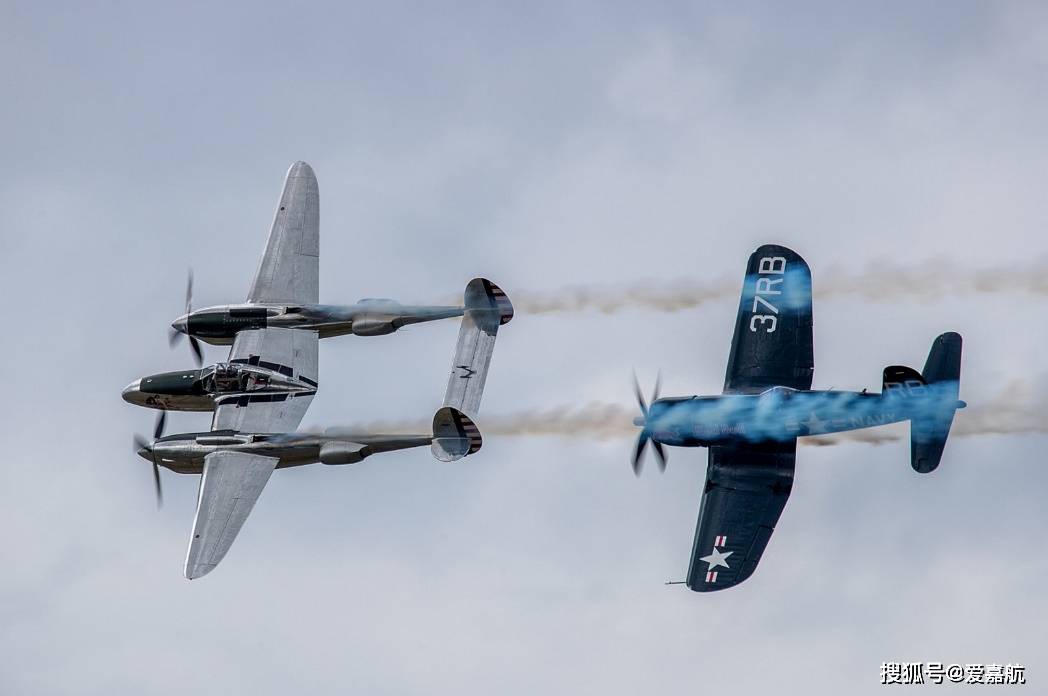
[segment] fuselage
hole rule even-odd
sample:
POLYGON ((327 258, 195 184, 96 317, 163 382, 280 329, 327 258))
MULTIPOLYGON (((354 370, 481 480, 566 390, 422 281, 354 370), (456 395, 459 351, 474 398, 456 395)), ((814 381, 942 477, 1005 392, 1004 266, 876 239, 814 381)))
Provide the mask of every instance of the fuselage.
POLYGON ((198 433, 186 433, 162 437, 137 452, 142 458, 179 473, 202 473, 205 456, 218 451, 232 451, 278 458, 277 469, 315 463, 336 464, 355 463, 383 449, 392 438, 399 442, 398 448, 429 445, 433 438, 429 436, 408 436, 370 435, 340 436, 300 433, 260 434, 246 434, 233 431, 210 431, 198 433))
POLYGON ((305 377, 294 377, 291 368, 286 366, 253 364, 246 362, 218 363, 204 369, 162 373, 144 377, 129 384, 122 393, 123 398, 132 404, 164 410, 195 411, 210 411, 225 400, 245 399, 250 400, 287 398, 296 394, 314 394, 318 383, 305 377))
POLYGON ((452 306, 406 306, 392 300, 368 299, 352 305, 323 305, 245 304, 213 306, 196 310, 180 317, 171 324, 178 331, 213 345, 230 345, 239 331, 269 328, 288 328, 318 331, 320 338, 351 334, 362 336, 373 336, 389 334, 408 324, 462 316, 465 308, 452 306))
POLYGON ((659 399, 651 405, 646 419, 637 419, 652 439, 665 445, 682 446, 702 446, 791 440, 803 436, 830 434, 910 420, 916 417, 931 418, 952 417, 953 411, 961 405, 957 400, 957 382, 944 382, 912 388, 890 389, 883 393, 835 391, 798 391, 784 387, 776 387, 759 394, 732 394, 659 399))

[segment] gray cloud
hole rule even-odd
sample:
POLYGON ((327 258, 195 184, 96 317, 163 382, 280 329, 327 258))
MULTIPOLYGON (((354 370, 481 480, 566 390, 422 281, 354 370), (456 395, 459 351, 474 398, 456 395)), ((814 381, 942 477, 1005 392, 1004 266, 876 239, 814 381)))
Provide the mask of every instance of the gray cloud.
MULTIPOLYGON (((1048 275, 1044 273, 1045 261, 1027 262, 1020 266, 977 269, 963 268, 946 259, 938 259, 915 266, 902 266, 891 260, 862 264, 860 268, 846 269, 839 265, 822 272, 812 290, 815 300, 852 296, 871 301, 895 301, 911 299, 934 299, 949 295, 984 294, 1002 295, 1031 294, 1035 302, 1048 293, 1048 275)), ((570 286, 542 291, 515 291, 512 298, 517 311, 533 314, 592 311, 608 314, 631 309, 675 312, 694 308, 710 302, 723 302, 738 295, 740 280, 726 277, 718 281, 706 282, 693 278, 632 283, 627 286, 570 286)))
MULTIPOLYGON (((1026 276, 1045 255, 1048 94, 1042 5, 962 3, 940 6, 605 4, 449 7, 375 6, 13 4, 0 27, 4 107, 0 112, 0 289, 5 299, 5 462, 0 468, 0 511, 8 569, 0 578, 0 693, 52 694, 228 692, 515 693, 801 690, 810 693, 879 693, 878 664, 888 659, 1027 662, 1038 680, 1048 603, 1042 598, 1045 466, 1037 411, 980 428, 999 432, 964 437, 966 419, 1014 390, 1020 404, 1036 403, 1045 341, 1043 283, 1023 281, 982 292, 972 279, 988 268, 1026 276), (440 298, 481 274, 501 284, 521 308, 570 286, 606 291, 640 311, 521 314, 501 333, 481 419, 487 438, 479 456, 445 467, 422 452, 277 472, 222 567, 199 583, 180 577, 198 481, 165 473, 166 509, 154 513, 149 468, 130 451, 130 432, 149 430, 153 415, 122 403, 118 391, 135 376, 185 366, 190 356, 167 350, 165 329, 179 312, 186 269, 194 267, 199 305, 242 299, 264 243, 283 173, 292 160, 307 159, 321 178, 322 300, 440 298), (887 287, 922 287, 884 301, 884 284, 816 297, 817 378, 828 387, 877 380, 881 365, 922 359, 932 335, 954 329, 966 336, 962 412, 940 470, 922 477, 909 470, 905 441, 803 448, 794 492, 757 573, 741 587, 707 598, 661 584, 686 570, 706 460, 702 450, 674 450, 666 476, 631 476, 627 436, 503 437, 495 422, 542 404, 612 404, 630 418, 628 370, 666 370, 666 393, 717 390, 746 256, 765 240, 791 245, 811 264, 817 294, 888 269, 887 287), (628 289, 675 301, 675 285, 659 279, 683 278, 685 292, 714 291, 715 299, 648 317, 628 289), (916 277, 941 259, 962 277, 916 277)), ((332 339, 321 344, 322 386, 305 427, 427 418, 439 404, 456 330, 453 321, 374 339, 332 339)), ((207 417, 175 414, 169 431, 206 429, 207 417)))

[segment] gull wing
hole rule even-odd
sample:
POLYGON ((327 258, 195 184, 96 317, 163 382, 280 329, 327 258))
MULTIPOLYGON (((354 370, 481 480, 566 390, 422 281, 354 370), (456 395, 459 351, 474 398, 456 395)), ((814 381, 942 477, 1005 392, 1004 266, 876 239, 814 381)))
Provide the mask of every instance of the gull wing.
POLYGON ((734 586, 750 577, 758 564, 791 492, 794 473, 796 440, 762 445, 716 446, 709 448, 709 463, 686 583, 689 588, 698 592, 710 592, 734 586))
POLYGON ((226 554, 247 518, 278 462, 277 458, 220 450, 205 457, 195 517, 184 571, 186 579, 195 579, 212 571, 226 554))
MULTIPOLYGON (((232 363, 246 363, 272 369, 316 387, 318 375, 318 335, 316 331, 282 328, 267 328, 237 332, 229 358, 232 363)), ((230 430, 253 433, 274 433, 293 432, 302 420, 315 393, 315 390, 290 394, 245 396, 223 399, 216 406, 211 430, 230 430)))
POLYGON ((814 372, 811 285, 811 273, 806 263, 795 251, 779 245, 763 245, 749 257, 728 363, 724 388, 724 393, 758 393, 772 386, 785 386, 800 390, 810 389, 814 372))
POLYGON ((266 247, 247 298, 250 303, 304 304, 317 304, 319 300, 319 192, 316 176, 308 164, 300 161, 292 165, 288 172, 266 247))

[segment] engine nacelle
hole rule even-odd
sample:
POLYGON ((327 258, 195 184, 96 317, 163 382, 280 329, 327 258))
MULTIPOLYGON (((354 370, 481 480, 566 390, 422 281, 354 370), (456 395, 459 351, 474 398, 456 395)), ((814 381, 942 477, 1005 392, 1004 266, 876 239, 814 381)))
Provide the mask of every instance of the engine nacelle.
POLYGON ((389 334, 395 332, 399 327, 396 323, 397 317, 389 315, 379 314, 364 314, 356 317, 352 320, 351 330, 354 335, 361 336, 376 336, 389 334))
POLYGON ((323 464, 332 465, 349 464, 359 462, 367 456, 371 454, 366 445, 350 442, 327 442, 321 446, 319 456, 320 460, 323 464))

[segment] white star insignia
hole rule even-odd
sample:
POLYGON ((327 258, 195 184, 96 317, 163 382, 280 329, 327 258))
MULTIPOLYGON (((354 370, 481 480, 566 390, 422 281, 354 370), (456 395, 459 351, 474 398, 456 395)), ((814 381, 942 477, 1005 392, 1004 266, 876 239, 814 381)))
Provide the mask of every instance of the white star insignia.
POLYGON ((819 431, 823 427, 824 423, 818 419, 815 413, 812 413, 809 419, 803 422, 807 428, 809 433, 813 433, 819 431))
POLYGON ((725 553, 720 551, 714 547, 710 555, 700 558, 700 561, 708 562, 708 571, 721 566, 728 568, 730 567, 725 560, 735 552, 731 551, 725 553))

